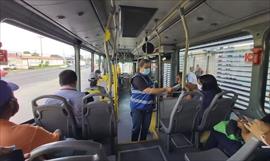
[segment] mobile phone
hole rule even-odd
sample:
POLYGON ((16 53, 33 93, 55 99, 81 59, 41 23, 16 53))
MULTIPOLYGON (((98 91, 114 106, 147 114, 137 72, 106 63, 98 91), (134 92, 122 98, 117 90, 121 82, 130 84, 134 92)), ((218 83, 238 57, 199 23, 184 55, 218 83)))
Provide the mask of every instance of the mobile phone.
POLYGON ((235 111, 234 110, 235 115, 241 120, 245 120, 245 121, 249 122, 248 118, 245 116, 241 114, 239 113, 241 112, 235 111))

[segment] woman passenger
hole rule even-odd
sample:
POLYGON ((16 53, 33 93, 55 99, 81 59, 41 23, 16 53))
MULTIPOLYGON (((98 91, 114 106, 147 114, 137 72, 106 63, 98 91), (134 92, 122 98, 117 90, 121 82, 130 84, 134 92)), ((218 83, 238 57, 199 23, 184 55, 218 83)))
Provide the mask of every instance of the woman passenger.
POLYGON ((205 110, 208 108, 215 96, 217 94, 223 91, 218 87, 218 86, 216 78, 212 75, 208 74, 204 74, 206 75, 203 75, 198 78, 198 82, 197 87, 198 89, 203 95, 202 105, 200 109, 196 120, 197 124, 199 124, 200 123, 205 110))

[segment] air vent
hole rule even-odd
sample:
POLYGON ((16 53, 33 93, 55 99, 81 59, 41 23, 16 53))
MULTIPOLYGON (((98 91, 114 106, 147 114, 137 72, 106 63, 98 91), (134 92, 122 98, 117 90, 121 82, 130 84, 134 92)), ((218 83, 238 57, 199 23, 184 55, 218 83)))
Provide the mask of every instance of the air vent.
POLYGON ((137 37, 143 30, 153 16, 157 10, 157 8, 145 8, 141 7, 125 6, 120 6, 121 8, 121 17, 122 23, 121 21, 122 32, 122 36, 125 37, 137 37))

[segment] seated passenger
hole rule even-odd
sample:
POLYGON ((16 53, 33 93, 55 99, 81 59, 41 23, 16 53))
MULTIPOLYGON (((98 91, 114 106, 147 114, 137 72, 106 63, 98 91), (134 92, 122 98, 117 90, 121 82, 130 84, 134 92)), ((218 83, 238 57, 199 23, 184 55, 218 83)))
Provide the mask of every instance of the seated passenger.
POLYGON ((106 95, 107 93, 104 87, 100 86, 97 85, 97 83, 99 79, 98 75, 95 74, 97 73, 91 73, 90 76, 90 78, 88 79, 90 83, 90 88, 86 88, 85 91, 86 92, 90 94, 94 94, 99 93, 103 95, 106 95))
MULTIPOLYGON (((102 78, 101 75, 101 71, 99 69, 94 72, 95 76, 97 79, 101 79, 102 78)), ((90 76, 91 79, 91 75, 94 73, 91 73, 90 76)), ((89 79, 89 81, 90 81, 90 80, 89 79)))
POLYGON ((174 97, 178 97, 180 94, 181 89, 182 91, 182 81, 181 83, 182 79, 182 72, 178 72, 176 78, 176 84, 175 82, 174 87, 178 85, 180 86, 176 89, 174 89, 174 92, 172 96, 174 97))
MULTIPOLYGON (((77 91, 76 87, 77 81, 77 76, 75 72, 71 70, 63 70, 59 75, 59 81, 61 88, 53 94, 66 98, 67 100, 71 105, 73 109, 73 111, 78 127, 81 127, 82 113, 83 104, 82 100, 85 95, 83 92, 77 91)), ((55 104, 59 103, 59 101, 54 99, 49 99, 44 103, 49 104, 55 104)))
MULTIPOLYGON (((198 83, 196 86, 188 82, 185 88, 189 91, 194 91, 199 90, 203 95, 202 106, 197 117, 197 123, 199 123, 202 117, 204 112, 208 106, 209 106, 216 94, 220 93, 222 91, 218 86, 216 78, 212 75, 209 74, 203 75, 198 78, 198 83)), ((194 99, 192 95, 189 95, 184 98, 189 100, 193 98, 194 99)))
MULTIPOLYGON (((84 91, 86 95, 89 94, 99 94, 107 96, 107 98, 101 97, 100 101, 101 100, 105 100, 105 101, 107 100, 109 96, 106 91, 104 87, 100 86, 97 85, 98 79, 99 79, 97 75, 95 74, 97 73, 91 73, 90 78, 88 79, 90 83, 90 87, 85 89, 84 91)), ((93 98, 90 98, 86 101, 88 102, 92 102, 93 100, 93 98)))
POLYGON ((204 111, 208 106, 209 106, 216 94, 217 94, 223 91, 219 88, 216 78, 212 75, 208 74, 207 74, 200 76, 198 79, 198 88, 202 93, 204 95, 202 107, 204 111))
POLYGON ((23 153, 28 153, 35 148, 41 145, 59 140, 60 136, 60 133, 58 132, 51 133, 42 128, 43 127, 29 125, 25 124, 21 125, 18 125, 9 121, 11 117, 15 115, 18 112, 19 108, 18 102, 13 93, 13 91, 18 89, 18 86, 14 84, 8 83, 2 80, 0 80, 0 146, 5 147, 15 145, 17 149, 22 149, 23 153))
MULTIPOLYGON (((240 149, 242 145, 246 142, 253 136, 257 137, 260 140, 267 145, 269 145, 270 143, 270 113, 260 120, 255 120, 249 123, 248 123, 244 120, 238 120, 237 123, 237 127, 239 128, 240 132, 240 139, 236 140, 233 140, 229 138, 224 134, 223 133, 212 130, 208 140, 205 146, 205 149, 219 148, 221 150, 226 154, 229 156, 231 156, 240 149)), ((269 157, 270 152, 268 148, 268 150, 268 158, 269 157)), ((233 135, 237 135, 236 133, 233 135)))

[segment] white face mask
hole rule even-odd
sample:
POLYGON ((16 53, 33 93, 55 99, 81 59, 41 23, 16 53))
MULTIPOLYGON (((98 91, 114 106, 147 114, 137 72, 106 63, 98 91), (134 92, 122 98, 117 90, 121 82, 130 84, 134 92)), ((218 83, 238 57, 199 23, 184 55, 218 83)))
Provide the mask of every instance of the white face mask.
POLYGON ((151 71, 151 69, 149 68, 145 68, 143 73, 141 74, 145 75, 149 75, 151 71))
POLYGON ((198 89, 201 90, 202 90, 202 85, 198 84, 197 85, 198 89))

